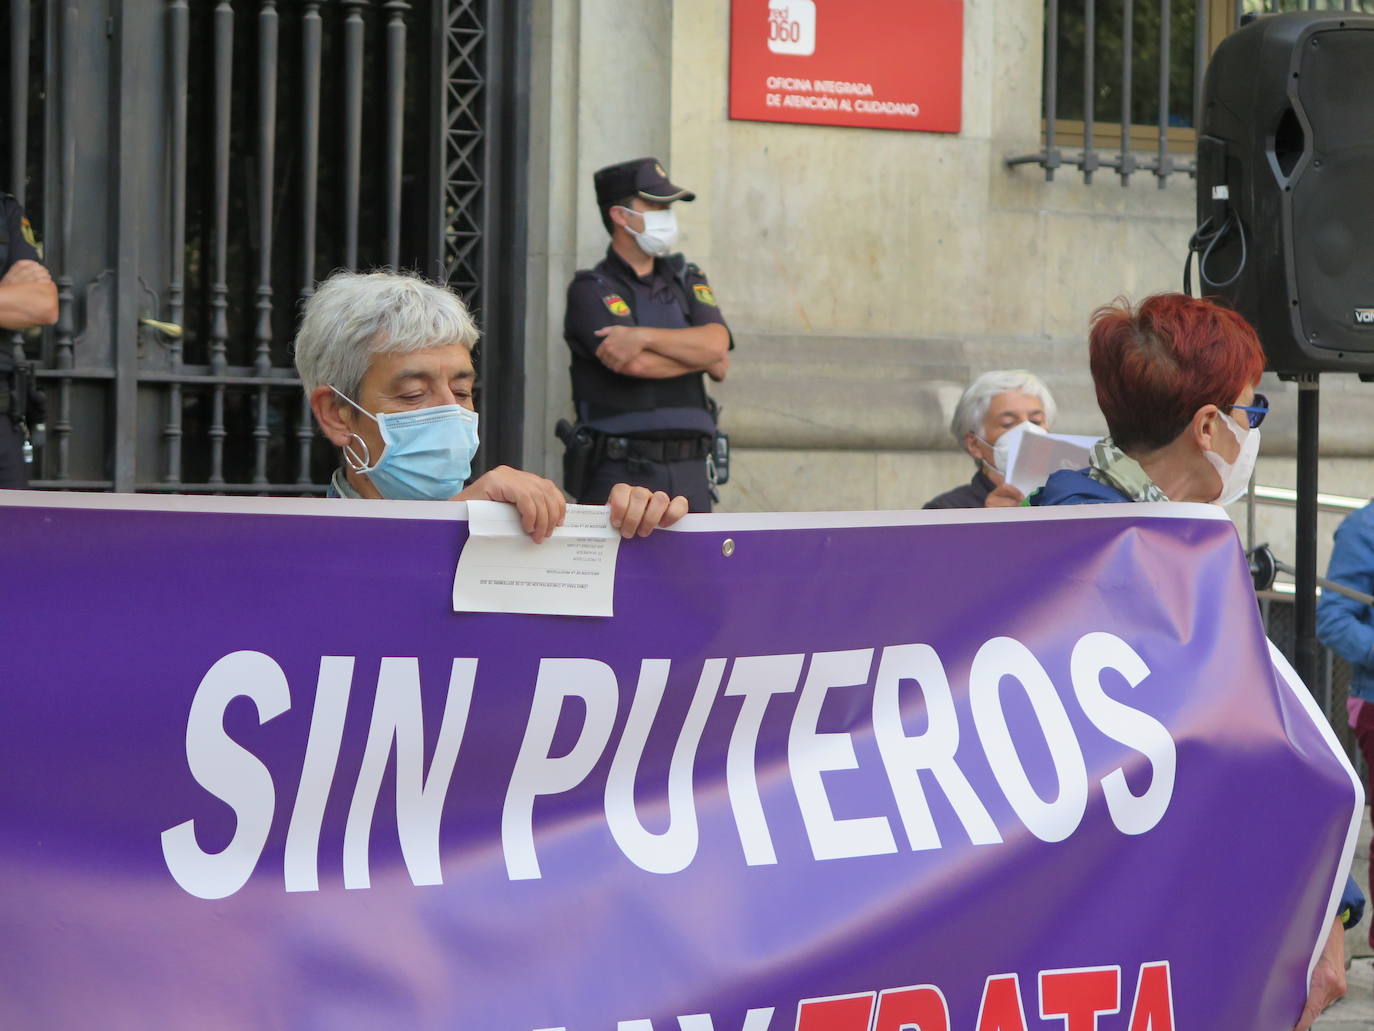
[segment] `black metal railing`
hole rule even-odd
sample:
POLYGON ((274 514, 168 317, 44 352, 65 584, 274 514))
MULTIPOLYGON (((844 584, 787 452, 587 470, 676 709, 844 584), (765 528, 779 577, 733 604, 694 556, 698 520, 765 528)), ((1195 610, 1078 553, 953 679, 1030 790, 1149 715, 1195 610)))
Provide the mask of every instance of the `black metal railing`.
MULTIPOLYGON (((0 0, 0 31, 9 37, 10 120, 0 139, 0 166, 48 240, 46 258, 58 287, 60 319, 51 331, 5 338, 32 361, 49 400, 46 446, 40 447, 30 484, 35 487, 238 493, 319 493, 336 459, 317 435, 292 365, 291 344, 300 307, 318 278, 335 268, 402 267, 445 279, 474 308, 492 353, 491 323, 502 325, 502 344, 516 342, 519 310, 488 245, 497 229, 487 201, 494 182, 519 181, 519 173, 493 167, 513 152, 505 138, 523 131, 521 100, 492 90, 489 64, 511 49, 504 31, 528 12, 528 0, 117 0, 102 6, 67 0, 0 0), (117 97, 117 116, 91 130, 100 95, 117 97), (516 119, 494 122, 493 112, 515 104, 516 119)), ((509 391, 492 381, 501 354, 479 363, 479 393, 509 391)), ((483 432, 485 450, 503 434, 483 432)))
POLYGON ((1221 39, 1248 15, 1297 10, 1336 9, 1374 11, 1374 0, 1102 0, 1045 0, 1042 144, 1038 151, 1007 157, 1007 165, 1036 164, 1050 181, 1060 167, 1077 168, 1087 184, 1101 168, 1115 172, 1124 187, 1138 171, 1151 174, 1162 189, 1174 174, 1196 174, 1193 131, 1199 123, 1203 75, 1209 56, 1221 39))

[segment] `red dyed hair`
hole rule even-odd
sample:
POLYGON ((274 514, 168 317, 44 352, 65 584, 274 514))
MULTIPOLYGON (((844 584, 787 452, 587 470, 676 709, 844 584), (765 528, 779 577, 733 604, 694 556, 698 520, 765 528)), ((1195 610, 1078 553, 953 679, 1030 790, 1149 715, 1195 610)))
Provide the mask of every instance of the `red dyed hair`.
POLYGON ((1124 298, 1095 310, 1090 321, 1090 366, 1099 404, 1115 444, 1122 449, 1150 451, 1170 443, 1187 427, 1197 410, 1208 404, 1226 405, 1239 396, 1245 386, 1257 383, 1266 362, 1256 333, 1241 315, 1214 302, 1181 294, 1161 294, 1148 297, 1134 311, 1124 298))

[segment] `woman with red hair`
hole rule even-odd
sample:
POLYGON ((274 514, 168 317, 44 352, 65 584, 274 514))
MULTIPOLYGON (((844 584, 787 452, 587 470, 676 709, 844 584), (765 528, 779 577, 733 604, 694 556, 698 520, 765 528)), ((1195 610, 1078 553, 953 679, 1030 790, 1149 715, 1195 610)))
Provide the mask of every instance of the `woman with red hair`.
MULTIPOLYGON (((1135 309, 1123 298, 1094 312, 1090 321, 1090 365, 1097 396, 1110 433, 1093 447, 1088 469, 1057 471, 1028 501, 1033 505, 1182 501, 1229 504, 1245 493, 1259 448, 1260 426, 1268 410, 1267 398, 1255 391, 1266 361, 1255 331, 1239 314, 1210 301, 1179 294, 1151 295, 1135 309)), ((1345 993, 1344 929, 1358 922, 1366 900, 1350 877, 1312 976, 1304 1009, 1295 1031, 1306 1031, 1325 1007, 1345 993)))
POLYGON ((1178 294, 1152 295, 1134 309, 1123 299, 1098 309, 1091 317, 1090 364, 1097 395, 1110 435, 1093 448, 1088 470, 1056 472, 1031 500, 1034 505, 1173 500, 1228 504, 1243 495, 1255 463, 1267 400, 1255 390, 1266 360, 1255 332, 1239 314, 1209 301, 1178 294))

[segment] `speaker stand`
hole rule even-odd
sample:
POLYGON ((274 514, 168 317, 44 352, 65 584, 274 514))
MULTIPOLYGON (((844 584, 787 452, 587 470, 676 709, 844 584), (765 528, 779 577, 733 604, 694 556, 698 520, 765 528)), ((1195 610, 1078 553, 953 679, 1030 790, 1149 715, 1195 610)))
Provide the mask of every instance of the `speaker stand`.
POLYGON ((1315 694, 1319 691, 1319 645, 1316 635, 1316 583, 1319 403, 1319 373, 1305 373, 1294 377, 1298 384, 1297 433, 1297 463, 1295 521, 1295 577, 1294 650, 1296 671, 1309 690, 1315 694))

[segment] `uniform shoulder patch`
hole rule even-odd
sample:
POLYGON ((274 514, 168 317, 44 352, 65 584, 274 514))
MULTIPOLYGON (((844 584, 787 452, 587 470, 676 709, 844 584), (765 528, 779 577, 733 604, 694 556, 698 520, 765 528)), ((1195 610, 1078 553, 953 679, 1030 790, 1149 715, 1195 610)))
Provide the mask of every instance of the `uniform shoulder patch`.
POLYGON ((631 311, 630 307, 620 295, 616 294, 609 294, 602 297, 604 304, 609 312, 613 315, 620 317, 628 316, 631 311))
POLYGON ((718 306, 713 291, 709 285, 705 283, 696 283, 691 286, 696 297, 700 302, 713 307, 718 306))
POLYGON ((26 216, 21 218, 21 233, 25 241, 37 251, 38 245, 31 223, 26 216))

